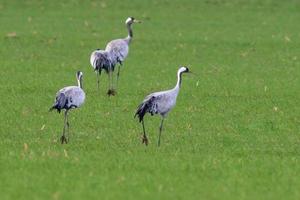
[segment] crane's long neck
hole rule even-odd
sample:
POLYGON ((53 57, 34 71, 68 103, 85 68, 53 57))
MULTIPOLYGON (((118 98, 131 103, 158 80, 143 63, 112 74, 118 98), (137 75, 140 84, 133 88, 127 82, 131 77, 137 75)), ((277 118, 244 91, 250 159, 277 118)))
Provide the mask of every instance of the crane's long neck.
POLYGON ((128 43, 130 43, 130 42, 133 37, 133 33, 131 25, 133 24, 128 23, 127 26, 128 31, 128 35, 126 39, 128 40, 128 43))
POLYGON ((81 77, 77 79, 78 84, 78 88, 79 86, 82 90, 83 89, 82 78, 81 77))
POLYGON ((178 91, 178 93, 181 86, 182 76, 182 72, 178 71, 177 76, 177 82, 174 88, 174 90, 178 91))

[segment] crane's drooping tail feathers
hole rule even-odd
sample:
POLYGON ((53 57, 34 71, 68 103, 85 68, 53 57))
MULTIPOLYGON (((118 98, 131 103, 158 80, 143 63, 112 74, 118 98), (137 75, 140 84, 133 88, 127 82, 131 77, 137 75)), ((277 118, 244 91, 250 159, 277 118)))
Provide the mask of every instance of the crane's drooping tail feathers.
POLYGON ((147 112, 151 113, 152 116, 155 113, 152 111, 153 105, 153 101, 155 97, 153 95, 151 98, 145 101, 139 105, 134 117, 138 116, 139 120, 140 123, 143 120, 144 116, 147 112))
POLYGON ((107 53, 98 52, 96 55, 96 57, 93 64, 94 65, 94 69, 96 70, 100 70, 101 71, 103 69, 108 73, 110 69, 113 71, 114 71, 115 64, 110 60, 107 53))
POLYGON ((56 109, 58 113, 59 112, 60 113, 62 109, 64 109, 67 103, 67 99, 64 93, 60 93, 56 96, 56 100, 52 107, 48 110, 51 111, 54 109, 56 109))

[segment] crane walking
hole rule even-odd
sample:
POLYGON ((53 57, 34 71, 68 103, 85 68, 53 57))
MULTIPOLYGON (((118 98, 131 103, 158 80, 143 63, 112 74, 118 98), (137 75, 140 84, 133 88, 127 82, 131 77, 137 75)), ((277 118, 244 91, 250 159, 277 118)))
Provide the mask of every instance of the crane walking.
POLYGON ((85 99, 85 93, 82 88, 82 80, 83 74, 80 70, 76 73, 77 83, 78 81, 78 86, 71 86, 65 87, 59 90, 56 95, 55 101, 53 105, 50 109, 49 111, 51 111, 55 108, 59 114, 61 110, 65 109, 64 116, 64 124, 63 133, 61 137, 61 143, 67 143, 68 141, 67 137, 65 135, 66 130, 66 126, 67 126, 67 130, 69 134, 69 130, 68 113, 70 109, 81 107, 80 106, 84 103, 85 99))
POLYGON ((135 23, 140 23, 142 22, 132 17, 129 17, 125 22, 126 26, 128 30, 128 36, 124 38, 120 39, 116 39, 109 42, 106 46, 105 50, 102 50, 98 49, 92 52, 91 56, 90 57, 90 63, 94 70, 97 74, 97 86, 99 90, 99 76, 101 75, 101 71, 104 70, 109 74, 109 88, 107 94, 110 95, 115 95, 116 93, 117 86, 120 73, 120 67, 128 55, 129 51, 129 45, 133 37, 132 24, 135 23), (113 73, 117 64, 119 64, 118 67, 116 86, 116 89, 114 89, 113 73))
POLYGON ((145 145, 148 145, 148 137, 147 139, 144 123, 144 116, 147 112, 151 114, 152 115, 156 114, 160 114, 161 116, 161 123, 159 129, 158 146, 160 146, 160 140, 163 127, 163 124, 164 120, 171 109, 175 106, 177 97, 180 89, 182 78, 182 74, 184 73, 188 73, 190 72, 188 68, 186 67, 181 67, 178 69, 177 76, 177 82, 174 88, 169 90, 157 92, 150 94, 146 96, 142 103, 139 105, 134 117, 138 116, 139 120, 142 124, 143 130, 143 134, 142 143, 145 143, 145 145))

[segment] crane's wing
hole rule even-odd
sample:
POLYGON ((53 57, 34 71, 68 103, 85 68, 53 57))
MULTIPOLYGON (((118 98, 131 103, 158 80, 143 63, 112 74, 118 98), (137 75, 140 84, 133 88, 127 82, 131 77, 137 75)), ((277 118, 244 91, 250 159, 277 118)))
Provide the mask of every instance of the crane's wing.
POLYGON ((160 100, 162 97, 162 95, 158 95, 154 93, 149 95, 148 95, 138 107, 134 117, 138 116, 139 118, 139 122, 141 122, 143 120, 144 116, 147 112, 153 115, 158 113, 158 104, 160 100))
POLYGON ((128 54, 129 50, 128 42, 127 44, 125 40, 124 42, 124 39, 116 39, 118 40, 114 40, 108 43, 105 50, 110 53, 110 55, 116 64, 117 62, 121 64, 126 58, 128 54))
POLYGON ((94 51, 91 56, 91 63, 94 69, 95 70, 99 70, 101 71, 102 69, 106 70, 107 73, 112 66, 113 68, 113 65, 107 53, 107 52, 100 50, 96 51, 94 51))
POLYGON ((63 108, 65 108, 65 107, 67 103, 67 99, 66 95, 62 92, 58 92, 55 99, 55 103, 53 105, 49 110, 49 111, 53 111, 51 110, 55 109, 60 113, 63 108))

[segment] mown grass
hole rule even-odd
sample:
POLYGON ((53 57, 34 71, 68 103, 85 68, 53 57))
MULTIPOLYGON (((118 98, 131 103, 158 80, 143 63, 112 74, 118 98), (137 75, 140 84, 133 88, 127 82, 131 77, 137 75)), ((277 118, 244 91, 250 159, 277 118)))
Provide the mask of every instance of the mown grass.
POLYGON ((300 6, 299 1, 259 0, 245 1, 241 0, 225 1, 218 0, 194 1, 167 0, 161 1, 140 1, 136 0, 110 1, 11 1, 1 0, 0 5, 0 62, 1 70, 0 88, 1 92, 0 139, 1 148, 0 199, 183 199, 300 199, 299 134, 299 78, 300 6), (129 56, 122 69, 118 96, 111 98, 106 97, 107 77, 102 75, 100 95, 96 90, 96 77, 88 63, 91 50, 102 48, 112 39, 126 36, 124 21, 129 15, 145 21, 134 26, 134 37, 129 56), (146 122, 150 143, 149 147, 142 146, 140 138, 141 126, 133 117, 136 108, 145 95, 154 91, 171 88, 176 83, 176 72, 179 65, 188 65, 197 76, 185 76, 177 104, 166 121, 160 149, 156 145, 160 117, 147 117, 146 122), (75 72, 80 69, 84 72, 84 85, 87 96, 86 103, 82 108, 72 111, 70 116, 71 130, 71 142, 62 146, 58 141, 63 125, 63 115, 48 112, 56 91, 63 86, 75 84, 75 72))

